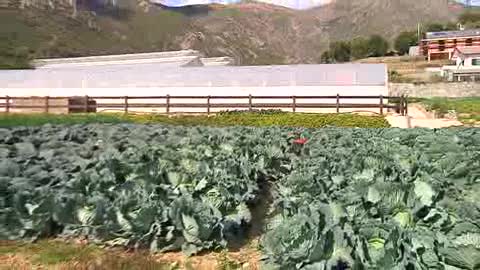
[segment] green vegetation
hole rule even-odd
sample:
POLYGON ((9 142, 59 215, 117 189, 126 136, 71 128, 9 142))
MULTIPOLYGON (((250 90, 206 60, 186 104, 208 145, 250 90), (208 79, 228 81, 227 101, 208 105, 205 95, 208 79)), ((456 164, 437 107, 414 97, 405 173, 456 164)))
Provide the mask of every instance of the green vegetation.
POLYGON ((22 11, 14 10, 0 10, 0 62, 0 69, 23 68, 30 68, 29 61, 33 58, 62 57, 70 57, 107 54, 172 50, 180 49, 173 39, 187 30, 189 21, 179 13, 168 11, 159 11, 154 14, 135 13, 117 18, 99 17, 94 20, 87 15, 82 13, 75 19, 59 14, 55 11, 26 10, 22 11))
POLYGON ((328 51, 323 52, 320 59, 321 63, 329 63, 346 62, 350 61, 350 57, 351 53, 350 44, 347 42, 341 41, 337 41, 339 42, 334 42, 330 43, 328 51))
POLYGON ((444 31, 457 30, 457 26, 455 23, 451 22, 445 23, 447 24, 435 22, 433 23, 427 24, 427 25, 423 27, 423 31, 426 32, 437 32, 444 31))
POLYGON ((375 57, 379 57, 384 56, 387 54, 389 48, 389 44, 387 40, 381 36, 379 35, 373 35, 369 38, 368 42, 369 46, 369 51, 368 49, 369 56, 375 57))
POLYGON ((31 60, 31 56, 28 47, 23 46, 19 47, 15 47, 13 42, 11 40, 13 39, 13 35, 8 36, 3 38, 0 33, 0 40, 4 40, 4 42, 0 42, 0 69, 26 69, 31 68, 30 62, 31 60))
POLYGON ((350 47, 349 43, 341 41, 337 42, 333 42, 330 47, 331 56, 335 61, 336 62, 346 62, 350 61, 351 50, 350 47))
POLYGON ((30 28, 30 27, 18 22, 11 13, 0 10, 0 28, 0 69, 21 69, 30 68, 31 51, 28 46, 36 46, 37 43, 36 36, 30 28), (19 44, 18 40, 24 40, 25 42, 19 44))
POLYGON ((375 57, 384 56, 388 53, 389 44, 387 40, 382 37, 378 35, 371 35, 368 39, 362 38, 357 38, 349 42, 343 41, 334 42, 330 43, 329 50, 324 52, 321 56, 320 61, 322 63, 338 63, 347 62, 368 57, 375 57))
MULTIPOLYGON (((259 218, 265 219, 265 232, 259 241, 268 269, 477 269, 480 258, 480 229, 477 224, 480 217, 480 184, 477 180, 480 169, 480 138, 477 129, 379 129, 335 128, 315 129, 271 127, 267 128, 238 127, 220 128, 125 124, 113 125, 92 124, 71 126, 20 127, 0 129, 0 186, 4 192, 1 198, 1 239, 31 240, 59 235, 79 237, 105 244, 128 248, 142 248, 154 251, 182 250, 187 254, 224 247, 240 242, 247 244, 248 228, 259 218), (267 198, 269 213, 262 217, 255 216, 253 209, 267 198)), ((75 260, 74 253, 87 258, 97 251, 96 247, 83 252, 59 246, 45 253, 44 264, 75 260)), ((222 269, 235 269, 241 266, 222 252, 218 258, 222 269)))
POLYGON ((405 76, 397 71, 395 70, 390 70, 388 71, 389 77, 390 78, 388 78, 390 82, 399 83, 410 83, 414 80, 412 78, 405 76))
MULTIPOLYGON (((161 10, 155 9, 150 12, 121 10, 103 10, 94 17, 87 13, 78 12, 78 18, 71 18, 69 14, 64 14, 58 10, 48 11, 26 9, 21 11, 17 10, 0 9, 0 65, 0 69, 23 68, 30 68, 29 61, 34 58, 76 57, 82 56, 178 50, 182 48, 180 42, 187 33, 202 33, 201 39, 191 39, 189 45, 193 49, 199 50, 207 56, 223 56, 227 54, 237 59, 239 64, 248 65, 285 64, 287 60, 284 52, 277 51, 270 46, 259 46, 255 39, 246 38, 241 34, 230 34, 238 30, 229 28, 227 23, 222 23, 222 30, 212 30, 206 27, 198 16, 185 15, 182 11, 161 10)), ((209 20, 227 21, 233 18, 240 23, 251 24, 251 18, 255 15, 255 20, 259 20, 259 14, 244 13, 235 8, 227 8, 208 13, 209 20)))
POLYGON ((463 14, 459 16, 459 22, 463 24, 468 28, 479 28, 480 26, 480 11, 477 9, 473 9, 465 12, 463 14))
POLYGON ((369 53, 369 40, 365 38, 360 37, 355 39, 354 39, 350 42, 351 50, 351 57, 354 59, 362 59, 368 57, 369 53))
POLYGON ((441 116, 448 114, 449 111, 455 111, 457 115, 461 121, 468 124, 472 124, 480 122, 480 97, 473 97, 469 98, 438 98, 424 99, 420 101, 425 105, 427 110, 437 112, 441 116))
POLYGON ((383 117, 377 116, 366 116, 351 114, 324 114, 278 113, 248 113, 235 113, 221 114, 213 116, 178 116, 168 117, 163 115, 153 114, 136 115, 112 114, 107 113, 101 114, 77 114, 63 115, 41 114, 0 114, 0 127, 19 126, 36 126, 46 124, 71 124, 104 123, 160 123, 174 125, 199 126, 203 125, 208 126, 282 126, 305 127, 317 128, 327 126, 350 127, 387 127, 388 123, 383 117))
POLYGON ((412 32, 406 31, 405 32, 401 32, 396 38, 394 42, 394 47, 397 52, 402 55, 410 53, 409 52, 410 46, 414 46, 418 44, 418 36, 416 32, 410 31, 412 32))
POLYGON ((480 260, 480 229, 477 224, 480 219, 480 184, 477 177, 480 172, 480 137, 477 129, 462 129, 424 130, 420 129, 400 130, 379 130, 348 131, 328 130, 303 134, 308 140, 298 157, 288 162, 289 172, 274 183, 276 190, 273 204, 278 207, 278 214, 272 218, 262 244, 268 263, 273 265, 272 269, 478 269, 480 260))

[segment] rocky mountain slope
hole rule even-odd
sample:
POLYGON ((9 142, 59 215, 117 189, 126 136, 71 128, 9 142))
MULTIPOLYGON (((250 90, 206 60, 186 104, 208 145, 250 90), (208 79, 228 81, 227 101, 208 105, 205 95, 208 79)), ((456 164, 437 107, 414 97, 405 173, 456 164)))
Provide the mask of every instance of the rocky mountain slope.
POLYGON ((185 48, 193 47, 209 54, 217 55, 224 54, 235 56, 248 62, 252 60, 258 52, 268 58, 289 63, 311 62, 317 62, 322 51, 326 49, 330 41, 347 40, 360 36, 379 34, 391 40, 400 32, 406 30, 415 30, 418 23, 445 22, 452 20, 456 17, 456 13, 449 9, 448 0, 353 0, 336 0, 330 4, 320 8, 304 11, 293 11, 260 4, 245 4, 232 7, 231 13, 227 16, 208 16, 195 20, 194 25, 198 27, 196 34, 197 39, 193 40, 191 32, 180 44, 185 48))
POLYGON ((38 57, 70 56, 183 49, 198 49, 208 56, 232 56, 240 64, 314 63, 319 61, 321 53, 327 48, 330 41, 349 39, 362 35, 379 34, 391 39, 401 30, 415 30, 417 23, 453 20, 457 14, 448 7, 448 0, 335 0, 331 4, 311 10, 297 11, 271 5, 251 2, 227 6, 194 7, 179 9, 166 9, 137 0, 119 0, 121 8, 97 10, 93 13, 79 7, 87 6, 79 0, 0 0, 5 5, 6 1, 10 1, 10 9, 0 9, 0 35, 8 35, 10 42, 16 43, 14 47, 26 46, 38 57), (11 4, 23 1, 23 9, 11 4), (42 6, 38 3, 50 3, 42 6), (77 10, 72 9, 75 4, 77 10))
POLYGON ((313 14, 317 14, 324 18, 328 25, 333 39, 347 39, 353 36, 379 33, 387 37, 393 37, 400 31, 407 29, 415 29, 418 23, 442 22, 449 21, 455 18, 459 11, 451 8, 451 1, 447 0, 359 0, 352 1, 346 0, 336 0, 332 4, 320 9, 312 11, 313 14))

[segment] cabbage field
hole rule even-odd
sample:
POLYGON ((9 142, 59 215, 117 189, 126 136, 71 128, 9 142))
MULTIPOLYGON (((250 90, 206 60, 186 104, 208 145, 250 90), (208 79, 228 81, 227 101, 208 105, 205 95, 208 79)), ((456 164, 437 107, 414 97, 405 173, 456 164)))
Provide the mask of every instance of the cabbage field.
POLYGON ((190 255, 243 242, 249 237, 249 227, 257 221, 252 209, 267 200, 270 206, 264 217, 266 224, 260 241, 264 269, 435 269, 441 270, 480 269, 480 129, 458 129, 424 130, 326 128, 322 129, 233 127, 221 128, 125 124, 89 124, 68 126, 14 127, 0 130, 0 239, 31 240, 46 237, 86 237, 92 242, 158 251, 181 250, 190 255))

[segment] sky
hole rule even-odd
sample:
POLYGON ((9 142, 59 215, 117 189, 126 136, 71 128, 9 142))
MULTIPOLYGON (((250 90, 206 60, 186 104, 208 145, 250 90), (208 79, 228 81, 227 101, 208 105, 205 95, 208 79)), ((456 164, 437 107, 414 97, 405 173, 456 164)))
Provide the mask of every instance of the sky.
MULTIPOLYGON (((472 5, 479 6, 480 6, 480 0, 471 0, 472 5)), ((455 0, 456 2, 465 3, 466 3, 466 0, 455 0)))
MULTIPOLYGON (((330 3, 333 0, 257 0, 258 2, 262 2, 276 5, 283 6, 294 9, 306 9, 315 7, 330 3)), ((154 3, 158 3, 167 6, 174 7, 178 7, 192 5, 211 4, 215 3, 220 4, 231 4, 240 2, 242 0, 150 0, 154 3)), ((480 0, 472 0, 472 5, 476 6, 480 6, 480 0)), ((453 0, 464 4, 467 0, 453 0)))
MULTIPOLYGON (((257 0, 258 2, 262 2, 276 5, 288 7, 294 9, 306 9, 330 3, 333 0, 257 0)), ((214 3, 223 4, 231 4, 236 3, 242 0, 150 0, 154 3, 158 3, 167 6, 174 7, 178 7, 191 5, 210 4, 214 3)))

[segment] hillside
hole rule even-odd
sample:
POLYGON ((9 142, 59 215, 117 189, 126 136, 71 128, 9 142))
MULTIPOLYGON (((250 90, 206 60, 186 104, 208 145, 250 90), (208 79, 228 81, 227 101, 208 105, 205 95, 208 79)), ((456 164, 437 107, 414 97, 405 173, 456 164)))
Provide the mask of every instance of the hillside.
POLYGON ((416 29, 418 23, 425 23, 454 20, 460 11, 450 8, 450 0, 380 0, 357 0, 353 1, 349 0, 336 0, 331 4, 319 9, 310 11, 312 14, 323 18, 323 22, 328 26, 328 30, 332 39, 349 39, 356 36, 380 33, 382 35, 391 38, 403 30, 408 29, 416 29))
MULTIPOLYGON (((375 33, 380 34, 390 39, 401 30, 415 29, 417 22, 445 21, 455 19, 455 13, 448 9, 447 0, 381 0, 338 0, 320 8, 304 11, 295 11, 281 7, 258 3, 245 3, 227 6, 214 6, 198 8, 168 9, 150 5, 146 9, 144 1, 141 8, 130 3, 129 10, 122 9, 105 12, 97 11, 93 14, 85 11, 76 12, 77 16, 71 17, 72 12, 57 9, 47 10, 33 7, 22 9, 0 9, 0 34, 8 39, 10 44, 0 44, 0 59, 7 50, 14 48, 14 56, 19 48, 29 51, 36 57, 61 57, 117 53, 185 49, 198 49, 208 56, 232 56, 240 64, 316 63, 331 41, 375 33)), ((11 53, 3 58, 11 57, 11 53)))

